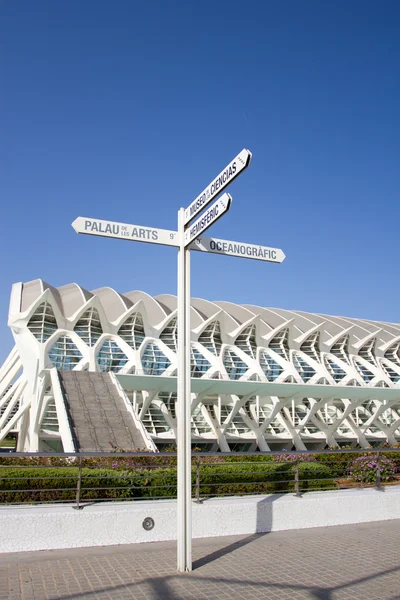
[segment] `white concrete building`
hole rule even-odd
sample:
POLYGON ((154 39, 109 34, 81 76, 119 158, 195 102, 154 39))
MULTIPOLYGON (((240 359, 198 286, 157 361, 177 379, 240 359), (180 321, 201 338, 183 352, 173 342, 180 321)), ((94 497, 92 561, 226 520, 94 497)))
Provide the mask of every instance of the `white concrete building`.
MULTIPOLYGON (((387 441, 391 445, 400 441, 400 325, 269 308, 193 299, 191 313, 192 343, 192 433, 194 446, 207 450, 305 449, 357 443, 364 447, 387 441)), ((40 280, 13 285, 8 322, 15 339, 15 346, 0 370, 0 441, 11 432, 18 432, 18 450, 60 450, 111 449, 112 440, 124 439, 113 434, 113 402, 121 402, 118 409, 119 428, 132 427, 129 439, 124 445, 160 450, 174 443, 176 432, 175 404, 176 396, 176 297, 169 295, 153 297, 137 290, 122 295, 107 287, 90 292, 75 284, 55 288, 40 280), (103 390, 92 372, 107 373, 102 380, 103 390), (99 429, 105 422, 108 428, 109 439, 99 429), (66 375, 66 371, 85 373, 66 375), (90 439, 82 441, 86 432, 90 439)))

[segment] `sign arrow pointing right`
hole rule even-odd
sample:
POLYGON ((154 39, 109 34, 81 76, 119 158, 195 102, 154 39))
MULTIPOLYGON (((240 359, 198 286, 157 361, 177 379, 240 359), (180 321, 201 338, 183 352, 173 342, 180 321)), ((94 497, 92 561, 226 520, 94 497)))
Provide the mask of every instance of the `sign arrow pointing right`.
POLYGON ((281 249, 252 244, 206 237, 200 236, 190 246, 190 250, 220 254, 224 255, 278 263, 282 263, 286 257, 284 253, 281 249))

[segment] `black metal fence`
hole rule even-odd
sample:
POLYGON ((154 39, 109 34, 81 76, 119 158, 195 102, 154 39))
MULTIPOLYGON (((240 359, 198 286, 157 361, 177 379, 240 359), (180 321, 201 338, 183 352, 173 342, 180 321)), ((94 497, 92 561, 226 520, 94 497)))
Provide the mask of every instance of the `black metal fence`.
MULTIPOLYGON (((0 505, 56 503, 69 503, 77 509, 96 502, 153 500, 176 498, 177 482, 177 453, 112 452, 102 453, 61 454, 57 453, 12 453, 0 456, 0 505)), ((353 449, 293 452, 221 453, 192 453, 192 495, 195 502, 215 497, 292 493, 299 497, 309 492, 345 489, 356 487, 374 487, 379 490, 388 485, 400 484, 400 448, 381 448, 365 450, 353 449)))

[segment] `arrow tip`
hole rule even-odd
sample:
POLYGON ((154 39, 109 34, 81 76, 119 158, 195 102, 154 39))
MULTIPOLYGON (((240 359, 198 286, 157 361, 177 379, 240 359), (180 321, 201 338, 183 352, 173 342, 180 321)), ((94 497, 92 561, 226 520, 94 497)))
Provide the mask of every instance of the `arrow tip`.
POLYGON ((81 218, 82 217, 78 217, 71 223, 73 224, 71 224, 73 228, 76 231, 74 232, 78 232, 78 225, 79 221, 81 218))

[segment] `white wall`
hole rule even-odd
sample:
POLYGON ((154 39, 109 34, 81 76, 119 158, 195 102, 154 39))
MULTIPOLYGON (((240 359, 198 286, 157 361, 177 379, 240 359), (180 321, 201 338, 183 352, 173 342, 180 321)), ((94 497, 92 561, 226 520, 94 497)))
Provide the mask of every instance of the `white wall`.
MULTIPOLYGON (((69 505, 0 508, 0 552, 10 552, 159 541, 176 539, 176 501, 154 501, 146 502, 112 503, 87 506, 81 510, 75 510, 69 505), (145 531, 142 526, 144 517, 152 517, 156 523, 152 531, 145 531)), ((218 499, 208 500, 201 504, 193 503, 193 536, 198 538, 216 536, 338 525, 400 518, 400 486, 394 486, 381 492, 374 489, 307 493, 301 499, 290 495, 276 495, 218 499)))

